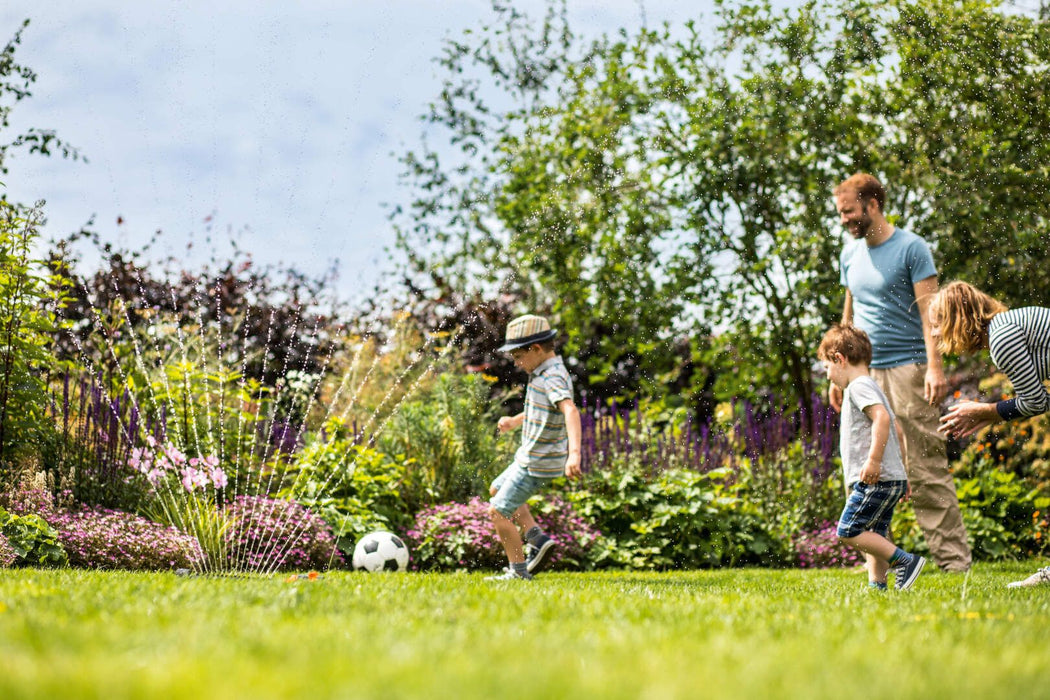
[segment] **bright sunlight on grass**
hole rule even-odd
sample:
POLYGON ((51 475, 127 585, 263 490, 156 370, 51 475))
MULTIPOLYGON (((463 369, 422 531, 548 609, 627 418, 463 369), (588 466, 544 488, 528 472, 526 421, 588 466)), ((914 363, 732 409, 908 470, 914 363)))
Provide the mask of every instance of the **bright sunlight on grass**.
POLYGON ((911 592, 867 593, 858 571, 723 570, 660 574, 625 573, 545 574, 530 584, 488 583, 480 575, 366 574, 334 573, 313 581, 278 577, 180 578, 170 574, 0 569, 0 698, 517 697, 548 698, 843 697, 1045 697, 1050 661, 1043 639, 1050 620, 1050 588, 1007 590, 1005 584, 1034 568, 1028 564, 978 565, 969 576, 925 572, 911 592))

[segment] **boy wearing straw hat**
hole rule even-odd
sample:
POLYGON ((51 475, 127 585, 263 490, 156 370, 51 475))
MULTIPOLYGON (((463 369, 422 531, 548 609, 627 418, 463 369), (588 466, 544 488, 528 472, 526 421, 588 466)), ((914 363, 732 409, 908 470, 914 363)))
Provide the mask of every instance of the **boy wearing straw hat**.
POLYGON ((562 475, 574 478, 580 474, 581 426, 580 414, 573 400, 573 384, 562 360, 554 351, 553 341, 557 333, 542 316, 526 315, 512 320, 508 325, 504 345, 498 350, 511 353, 515 365, 529 374, 524 411, 518 415, 500 417, 497 427, 501 433, 522 427, 522 442, 511 465, 491 483, 489 512, 511 566, 503 573, 488 580, 529 580, 549 562, 554 543, 537 525, 526 503, 528 498, 562 475), (524 550, 522 532, 529 551, 524 550))

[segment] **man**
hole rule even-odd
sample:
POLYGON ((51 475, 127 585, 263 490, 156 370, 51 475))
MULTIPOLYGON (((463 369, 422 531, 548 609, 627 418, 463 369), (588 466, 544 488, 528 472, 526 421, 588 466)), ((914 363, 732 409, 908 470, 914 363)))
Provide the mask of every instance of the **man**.
MULTIPOLYGON (((969 570, 971 555, 958 504, 954 482, 948 468, 944 437, 939 432, 939 404, 948 390, 941 358, 927 315, 927 306, 938 290, 937 274, 931 252, 923 239, 888 222, 884 216, 885 190, 876 177, 858 172, 833 190, 840 219, 854 240, 846 245, 840 257, 841 279, 847 291, 841 323, 854 325, 869 334, 873 348, 871 374, 888 398, 905 434, 905 463, 912 490, 913 507, 935 563, 944 570, 958 572, 969 570)), ((830 404, 840 411, 843 392, 833 385, 829 390, 830 404)))

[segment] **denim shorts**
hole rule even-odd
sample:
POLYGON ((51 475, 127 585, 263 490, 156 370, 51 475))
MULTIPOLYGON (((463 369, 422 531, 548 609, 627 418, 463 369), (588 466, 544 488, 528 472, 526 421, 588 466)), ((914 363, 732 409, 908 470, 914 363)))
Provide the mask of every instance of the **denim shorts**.
POLYGON ((837 527, 837 535, 841 538, 850 538, 855 537, 866 531, 871 531, 883 536, 887 537, 895 505, 906 492, 908 482, 904 480, 879 482, 870 485, 859 481, 852 485, 846 503, 837 527))
POLYGON ((538 477, 530 475, 526 469, 514 462, 493 481, 489 488, 498 489, 489 503, 505 517, 510 518, 516 510, 526 502, 528 498, 552 482, 555 477, 538 477))

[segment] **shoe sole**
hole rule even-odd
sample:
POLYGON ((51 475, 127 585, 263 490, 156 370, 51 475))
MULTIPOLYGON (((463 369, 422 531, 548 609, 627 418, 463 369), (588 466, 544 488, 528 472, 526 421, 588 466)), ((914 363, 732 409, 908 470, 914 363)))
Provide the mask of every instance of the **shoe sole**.
POLYGON ((910 589, 914 582, 920 574, 926 563, 926 558, 920 557, 917 565, 911 573, 909 577, 899 586, 898 590, 906 590, 910 589))
POLYGON ((527 569, 530 574, 538 573, 544 569, 550 560, 549 556, 555 544, 553 540, 548 539, 543 545, 539 547, 534 557, 528 564, 527 569))

